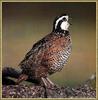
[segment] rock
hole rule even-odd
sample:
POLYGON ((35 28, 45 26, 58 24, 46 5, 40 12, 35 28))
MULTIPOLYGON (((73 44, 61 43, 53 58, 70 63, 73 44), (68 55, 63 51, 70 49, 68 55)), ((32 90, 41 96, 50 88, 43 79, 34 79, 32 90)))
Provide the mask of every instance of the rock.
POLYGON ((12 69, 8 68, 5 68, 2 73, 2 83, 3 81, 2 90, 2 97, 5 98, 96 98, 96 87, 94 89, 93 86, 96 86, 96 80, 95 75, 94 77, 95 74, 89 79, 85 82, 80 85, 79 85, 75 87, 71 87, 67 86, 65 87, 61 87, 57 86, 51 89, 50 88, 46 88, 37 84, 36 83, 36 81, 32 81, 35 82, 35 85, 34 83, 33 84, 31 79, 28 79, 27 82, 32 83, 27 85, 28 84, 23 83, 19 85, 15 85, 15 80, 14 80, 8 77, 10 77, 14 78, 13 77, 17 79, 17 78, 20 74, 20 72, 18 72, 15 70, 11 68, 12 69))
POLYGON ((83 98, 95 98, 96 96, 96 90, 93 89, 86 84, 86 87, 85 85, 81 86, 80 86, 77 88, 73 88, 65 87, 67 88, 61 87, 55 87, 51 89, 45 88, 41 86, 32 85, 28 85, 23 84, 19 85, 3 85, 2 88, 2 97, 5 98, 76 98, 74 97, 78 98, 76 97, 83 98))

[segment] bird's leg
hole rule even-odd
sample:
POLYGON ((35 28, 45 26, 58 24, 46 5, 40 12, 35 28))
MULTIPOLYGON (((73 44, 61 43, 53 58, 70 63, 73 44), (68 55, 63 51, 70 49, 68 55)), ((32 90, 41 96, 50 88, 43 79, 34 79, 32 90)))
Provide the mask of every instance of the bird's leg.
POLYGON ((45 87, 47 87, 47 83, 45 79, 45 78, 42 77, 41 79, 45 87))
POLYGON ((42 77, 41 80, 42 84, 43 83, 45 91, 45 97, 48 98, 47 84, 45 78, 42 77))
POLYGON ((43 83, 46 88, 50 89, 54 89, 56 85, 47 77, 43 78, 42 79, 43 83))
POLYGON ((48 87, 49 89, 53 89, 53 90, 58 87, 58 86, 51 81, 47 76, 46 78, 48 85, 49 83, 48 87))
POLYGON ((51 90, 55 90, 55 86, 56 86, 49 78, 45 77, 46 78, 42 77, 41 79, 43 83, 45 91, 45 96, 46 98, 50 97, 51 93, 51 90))
POLYGON ((17 84, 22 83, 20 82, 24 81, 28 79, 28 75, 24 74, 21 74, 17 80, 16 83, 17 84))
POLYGON ((46 79, 52 86, 56 85, 47 77, 46 78, 46 79))

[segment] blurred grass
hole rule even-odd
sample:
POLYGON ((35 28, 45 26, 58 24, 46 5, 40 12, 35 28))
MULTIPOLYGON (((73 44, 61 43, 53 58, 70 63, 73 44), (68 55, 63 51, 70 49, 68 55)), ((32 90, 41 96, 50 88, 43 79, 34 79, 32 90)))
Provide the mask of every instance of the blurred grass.
POLYGON ((84 81, 94 73, 95 73, 96 69, 96 28, 95 7, 95 3, 45 3, 47 4, 39 3, 24 3, 26 4, 20 3, 3 3, 3 67, 8 66, 17 67, 19 63, 24 57, 27 52, 32 48, 33 44, 52 31, 52 24, 55 17, 56 16, 66 12, 70 14, 72 18, 71 22, 73 26, 70 26, 70 30, 72 38, 72 53, 69 59, 68 64, 64 67, 62 71, 55 74, 49 77, 54 81, 54 82, 61 85, 65 85, 67 84, 71 85, 75 85, 80 83, 84 81))

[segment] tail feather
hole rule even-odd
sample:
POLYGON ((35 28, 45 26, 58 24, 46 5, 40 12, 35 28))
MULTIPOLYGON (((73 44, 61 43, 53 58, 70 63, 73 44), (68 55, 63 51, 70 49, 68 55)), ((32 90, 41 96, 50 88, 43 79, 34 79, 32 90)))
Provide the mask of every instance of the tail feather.
POLYGON ((41 81, 33 78, 28 77, 27 75, 23 75, 22 72, 22 70, 18 68, 18 69, 13 68, 9 67, 4 67, 2 70, 2 84, 5 85, 19 84, 21 82, 27 80, 25 81, 29 82, 33 83, 32 82, 37 84, 41 83, 39 82, 41 81), (17 82, 14 80, 9 78, 9 77, 14 78, 18 79, 17 80, 17 82))
POLYGON ((18 69, 15 69, 10 67, 5 67, 2 69, 2 83, 3 85, 14 85, 15 84, 15 80, 11 79, 10 78, 16 78, 17 79, 20 75, 21 74, 21 70, 20 69, 19 70, 18 69), (11 77, 9 78, 9 77, 11 77))
POLYGON ((19 69, 19 70, 14 68, 8 67, 4 67, 2 70, 2 78, 8 77, 12 77, 17 78, 19 77, 21 73, 21 69, 19 69))

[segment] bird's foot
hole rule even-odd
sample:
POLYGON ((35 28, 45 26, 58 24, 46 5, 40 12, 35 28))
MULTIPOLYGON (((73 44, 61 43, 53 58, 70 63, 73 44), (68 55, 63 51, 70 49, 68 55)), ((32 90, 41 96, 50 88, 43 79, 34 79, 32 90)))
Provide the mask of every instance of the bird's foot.
POLYGON ((43 83, 43 86, 45 88, 45 96, 46 98, 50 98, 52 94, 53 95, 53 93, 55 93, 55 92, 60 90, 60 87, 52 82, 50 79, 48 79, 46 76, 45 78, 42 77, 41 79, 42 81, 41 82, 43 83), (54 91, 54 92, 53 92, 54 91))

